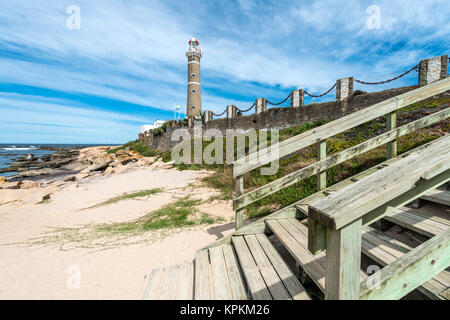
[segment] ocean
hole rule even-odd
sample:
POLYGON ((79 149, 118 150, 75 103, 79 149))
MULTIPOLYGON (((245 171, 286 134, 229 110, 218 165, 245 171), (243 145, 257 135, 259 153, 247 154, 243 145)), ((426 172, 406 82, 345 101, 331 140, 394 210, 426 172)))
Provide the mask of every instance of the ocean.
MULTIPOLYGON (((100 145, 106 145, 104 144, 40 144, 0 144, 0 168, 9 167, 10 163, 15 162, 17 158, 25 155, 32 154, 36 157, 40 157, 45 155, 54 153, 56 151, 42 150, 38 150, 38 148, 43 147, 71 148, 79 148, 90 147, 100 145)), ((18 173, 14 171, 12 172, 8 172, 0 173, 0 176, 9 177, 18 173)))

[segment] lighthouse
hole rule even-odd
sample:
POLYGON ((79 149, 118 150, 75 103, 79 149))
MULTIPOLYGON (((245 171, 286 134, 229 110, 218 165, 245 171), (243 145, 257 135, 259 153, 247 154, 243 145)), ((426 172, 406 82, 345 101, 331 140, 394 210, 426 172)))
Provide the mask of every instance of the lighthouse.
POLYGON ((199 119, 201 116, 201 111, 202 107, 201 102, 201 96, 200 73, 200 60, 203 54, 203 52, 199 45, 199 41, 195 38, 189 39, 189 45, 186 51, 186 56, 188 60, 188 77, 186 115, 189 118, 199 119))

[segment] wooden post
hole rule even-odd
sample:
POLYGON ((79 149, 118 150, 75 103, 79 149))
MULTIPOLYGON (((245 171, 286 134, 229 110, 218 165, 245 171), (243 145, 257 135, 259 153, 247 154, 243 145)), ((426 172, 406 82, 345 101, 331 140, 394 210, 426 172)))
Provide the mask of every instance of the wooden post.
MULTIPOLYGON (((317 159, 318 161, 322 160, 326 158, 326 140, 323 140, 318 143, 317 155, 317 159)), ((325 189, 326 187, 326 171, 324 171, 317 174, 317 186, 319 191, 325 189)))
MULTIPOLYGON (((386 127, 387 131, 394 130, 397 126, 397 115, 395 111, 386 115, 386 127)), ((397 156, 397 140, 393 140, 393 141, 387 143, 386 146, 387 146, 386 155, 387 159, 389 159, 393 158, 397 156)))
POLYGON ((360 277, 361 255, 361 240, 362 220, 360 219, 338 230, 327 229, 326 242, 327 242, 326 251, 326 262, 325 300, 354 300, 359 299, 360 291, 360 277))
MULTIPOLYGON (((235 198, 241 195, 242 195, 244 189, 243 180, 243 176, 237 176, 235 182, 235 198)), ((241 209, 236 210, 235 215, 235 229, 236 231, 242 228, 243 226, 243 210, 245 210, 241 208, 241 209)))

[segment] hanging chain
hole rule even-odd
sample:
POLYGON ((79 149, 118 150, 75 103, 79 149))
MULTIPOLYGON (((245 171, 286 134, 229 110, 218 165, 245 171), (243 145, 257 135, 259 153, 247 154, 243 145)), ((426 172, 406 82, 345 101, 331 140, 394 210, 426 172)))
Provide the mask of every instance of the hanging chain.
POLYGON ((290 99, 290 93, 285 99, 280 102, 277 103, 273 103, 267 100, 266 101, 267 103, 271 105, 276 106, 283 104, 286 100, 288 100, 289 97, 290 99))
POLYGON ((311 94, 306 91, 304 91, 305 94, 311 97, 317 98, 320 97, 324 96, 329 93, 336 87, 336 82, 329 90, 319 95, 315 95, 311 94))
POLYGON ((368 85, 376 85, 381 84, 388 83, 395 80, 400 78, 406 75, 412 71, 415 70, 417 73, 419 70, 419 64, 416 65, 402 74, 394 78, 388 80, 376 82, 367 82, 355 79, 355 82, 368 85))

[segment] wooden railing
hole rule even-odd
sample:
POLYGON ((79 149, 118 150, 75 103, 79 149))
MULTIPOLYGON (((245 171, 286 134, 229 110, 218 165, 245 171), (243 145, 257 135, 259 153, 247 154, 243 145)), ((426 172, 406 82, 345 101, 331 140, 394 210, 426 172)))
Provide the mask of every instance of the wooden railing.
MULTIPOLYGON (((384 144, 387 144, 387 157, 391 158, 397 156, 397 138, 401 136, 440 121, 450 116, 450 108, 445 109, 418 120, 397 128, 396 121, 396 114, 397 110, 419 101, 450 90, 450 78, 446 78, 381 102, 311 130, 250 154, 237 160, 233 167, 233 175, 236 181, 233 205, 235 212, 236 231, 242 227, 243 217, 243 209, 250 204, 313 175, 317 175, 317 184, 318 190, 326 189, 326 170, 354 157, 384 144), (251 191, 244 193, 244 174, 316 143, 318 144, 317 162, 289 174, 251 191), (326 139, 382 116, 387 116, 387 132, 336 154, 326 156, 326 139), (272 148, 277 148, 278 152, 271 152, 272 148)), ((311 220, 309 226, 310 235, 319 234, 323 231, 321 225, 315 225, 315 221, 311 220)), ((323 249, 324 242, 310 242, 310 249, 313 253, 323 249)))
POLYGON ((416 199, 428 191, 450 180, 450 163, 449 159, 450 135, 446 135, 428 144, 426 148, 413 152, 406 157, 334 193, 323 199, 309 205, 308 210, 308 219, 323 227, 309 241, 326 244, 321 249, 326 250, 326 276, 325 299, 399 299, 450 265, 450 228, 422 244, 391 264, 371 276, 379 281, 378 286, 374 288, 368 286, 366 281, 360 284, 361 246, 362 228, 380 219, 397 208, 416 199))

